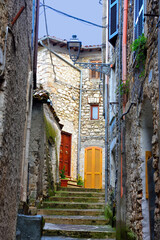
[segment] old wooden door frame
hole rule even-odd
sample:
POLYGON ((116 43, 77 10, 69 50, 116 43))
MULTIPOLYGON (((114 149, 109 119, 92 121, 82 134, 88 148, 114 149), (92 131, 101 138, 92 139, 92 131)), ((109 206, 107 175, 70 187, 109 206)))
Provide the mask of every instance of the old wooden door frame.
MULTIPOLYGON (((71 149, 72 145, 72 134, 69 133, 64 131, 61 131, 61 137, 62 135, 63 134, 69 136, 70 136, 70 150, 69 163, 69 177, 71 173, 71 151, 72 147, 71 149)), ((62 139, 61 140, 62 142, 62 139)))
MULTIPOLYGON (((101 169, 100 173, 101 177, 100 187, 99 189, 103 188, 102 187, 102 148, 100 147, 95 146, 92 146, 85 148, 85 157, 84 161, 85 161, 84 167, 85 165, 84 174, 84 182, 85 184, 84 185, 86 189, 86 163, 87 165, 86 152, 87 150, 91 149, 93 150, 94 148, 94 160, 95 158, 95 151, 96 149, 100 150, 100 169, 101 167, 100 171, 101 169)), ((93 180, 92 184, 92 188, 95 188, 95 183, 93 180)), ((94 174, 95 176, 95 170, 94 173, 92 168, 92 179, 94 174)), ((94 168, 95 166, 95 161, 93 167, 94 168)))

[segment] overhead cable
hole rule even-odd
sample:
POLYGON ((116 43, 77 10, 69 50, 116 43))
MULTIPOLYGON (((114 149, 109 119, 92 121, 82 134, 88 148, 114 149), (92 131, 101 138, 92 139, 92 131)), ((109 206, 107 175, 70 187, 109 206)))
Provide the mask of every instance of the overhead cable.
POLYGON ((50 9, 54 11, 67 17, 73 18, 74 19, 78 21, 79 21, 92 25, 96 27, 103 28, 108 28, 105 26, 99 25, 95 23, 89 21, 76 17, 73 16, 63 12, 51 7, 52 6, 45 5, 41 3, 40 8, 41 6, 45 6, 45 7, 50 9))

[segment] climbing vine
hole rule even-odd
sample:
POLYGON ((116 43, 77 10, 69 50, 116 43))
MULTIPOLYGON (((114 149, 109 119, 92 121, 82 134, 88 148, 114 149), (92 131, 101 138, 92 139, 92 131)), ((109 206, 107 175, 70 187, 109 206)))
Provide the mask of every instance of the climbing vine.
POLYGON ((144 35, 143 33, 142 35, 141 35, 136 39, 135 39, 131 45, 131 51, 135 53, 136 59, 136 63, 135 68, 138 69, 139 69, 141 66, 143 70, 142 71, 140 75, 140 77, 143 77, 145 72, 145 62, 147 54, 147 39, 144 35))

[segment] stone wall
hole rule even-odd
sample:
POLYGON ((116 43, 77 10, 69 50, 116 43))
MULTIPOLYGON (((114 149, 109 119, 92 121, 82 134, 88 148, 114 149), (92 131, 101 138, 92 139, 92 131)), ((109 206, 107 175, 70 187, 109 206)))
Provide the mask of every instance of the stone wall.
POLYGON ((4 52, 4 42, 6 27, 13 19, 22 6, 26 3, 26 7, 12 28, 12 34, 10 31, 8 34, 6 54, 6 62, 4 75, 0 77, 0 160, 1 158, 0 165, 0 216, 1 221, 0 224, 0 239, 14 239, 15 237, 16 223, 17 213, 20 196, 20 183, 23 154, 24 141, 26 132, 25 125, 26 121, 27 91, 29 78, 28 74, 31 69, 31 50, 30 46, 31 40, 32 2, 31 0, 27 1, 12 1, 0 1, 0 10, 1 14, 0 19, 1 24, 0 33, 0 47, 4 52))
MULTIPOLYGON (((52 58, 53 64, 52 66, 49 51, 44 48, 40 48, 38 54, 38 84, 43 86, 43 88, 49 92, 52 103, 55 110, 57 114, 60 119, 60 123, 64 125, 63 130, 65 132, 72 134, 72 138, 71 161, 71 176, 76 179, 77 171, 77 152, 78 130, 78 125, 79 103, 79 92, 80 76, 80 72, 72 66, 59 58, 52 53, 52 58)), ((65 54, 60 55, 69 61, 69 57, 65 54)))
MULTIPOLYGON (((100 88, 101 82, 100 78, 92 78, 91 75, 91 71, 87 69, 82 69, 82 99, 81 122, 81 139, 80 162, 80 173, 79 173, 84 180, 85 153, 85 148, 92 146, 94 147, 94 146, 102 148, 102 187, 104 188, 105 182, 104 184, 105 178, 105 120, 103 114, 103 94, 101 86, 100 88), (98 105, 99 107, 99 119, 97 120, 91 120, 91 106, 94 105, 98 105)), ((82 55, 80 62, 101 61, 101 54, 96 52, 91 54, 86 53, 82 55)))
MULTIPOLYGON (((159 181, 158 162, 159 157, 158 138, 159 103, 158 101, 159 97, 158 92, 158 59, 157 36, 157 30, 156 26, 157 22, 156 18, 151 19, 147 18, 144 24, 144 32, 147 39, 147 54, 145 66, 145 73, 143 77, 140 77, 141 70, 134 70, 133 59, 134 57, 129 48, 127 53, 128 67, 127 65, 128 73, 128 77, 130 81, 130 86, 129 103, 136 102, 136 104, 131 110, 126 119, 126 139, 127 185, 127 221, 129 225, 131 224, 139 239, 150 239, 149 235, 151 234, 149 228, 149 201, 146 197, 146 192, 145 188, 146 184, 145 159, 145 151, 152 151, 153 161, 154 175, 156 199, 154 215, 155 221, 155 239, 159 239, 158 233, 159 223, 159 211, 160 207, 158 198, 160 189, 159 181)), ((132 43, 133 39, 133 5, 128 20, 128 46, 132 43)), ((158 4, 152 1, 148 3, 147 1, 146 12, 158 14, 158 4)), ((126 111, 128 108, 129 104, 127 104, 126 111)))
MULTIPOLYGON (((138 239, 150 239, 150 235, 153 231, 150 234, 149 217, 149 201, 146 197, 146 176, 145 151, 152 151, 153 161, 154 177, 156 198, 155 203, 154 218, 155 222, 154 227, 154 231, 155 239, 159 239, 159 223, 160 225, 159 214, 160 208, 159 204, 160 200, 159 199, 160 183, 158 167, 159 155, 158 139, 159 105, 159 97, 158 93, 159 89, 158 82, 158 49, 157 45, 158 41, 157 24, 158 19, 156 18, 145 17, 144 28, 144 33, 147 38, 147 55, 145 65, 145 71, 144 76, 140 76, 143 68, 136 69, 135 66, 136 62, 134 53, 131 52, 130 46, 133 41, 134 31, 133 27, 134 15, 134 0, 128 10, 127 44, 127 80, 129 80, 129 93, 127 97, 127 103, 124 112, 127 112, 124 122, 121 119, 121 130, 124 130, 123 140, 124 146, 122 151, 123 165, 123 173, 122 177, 123 183, 123 196, 120 198, 120 181, 118 182, 117 189, 117 204, 118 220, 126 221, 126 225, 131 227, 133 231, 137 234, 138 239), (131 103, 135 103, 130 107, 129 109, 131 103)), ((115 63, 114 67, 111 71, 110 82, 110 101, 118 101, 118 90, 117 92, 117 96, 113 93, 117 88, 119 81, 121 78, 121 70, 119 73, 119 39, 118 37, 114 48, 109 46, 109 60, 115 63), (115 78, 116 82, 114 83, 115 78)), ((120 148, 118 141, 118 123, 119 119, 118 115, 119 111, 118 106, 110 109, 110 159, 112 159, 111 153, 111 149, 114 145, 116 149, 120 148), (116 123, 114 122, 114 118, 116 119, 116 123)), ((145 13, 158 14, 158 1, 145 1, 145 13)), ((122 170, 117 166, 118 175, 120 176, 122 170)), ((117 154, 116 158, 116 162, 120 159, 117 154)))
POLYGON ((29 205, 35 205, 35 201, 39 198, 39 199, 43 196, 49 196, 50 192, 55 190, 56 183, 57 185, 59 181, 58 177, 60 176, 56 173, 59 173, 58 166, 59 153, 61 138, 61 129, 51 110, 50 105, 45 104, 42 100, 35 100, 34 98, 33 105, 32 115, 31 132, 30 138, 29 159, 29 205))

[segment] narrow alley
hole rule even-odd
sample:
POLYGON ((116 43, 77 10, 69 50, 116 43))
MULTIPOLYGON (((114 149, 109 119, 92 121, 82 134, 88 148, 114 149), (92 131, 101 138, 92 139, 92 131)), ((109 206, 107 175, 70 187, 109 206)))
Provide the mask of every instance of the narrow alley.
POLYGON ((18 0, 0 0, 0 7, 0 220, 0 240, 103 240, 160 240, 160 0, 83 0, 79 1, 71 0, 18 0))

